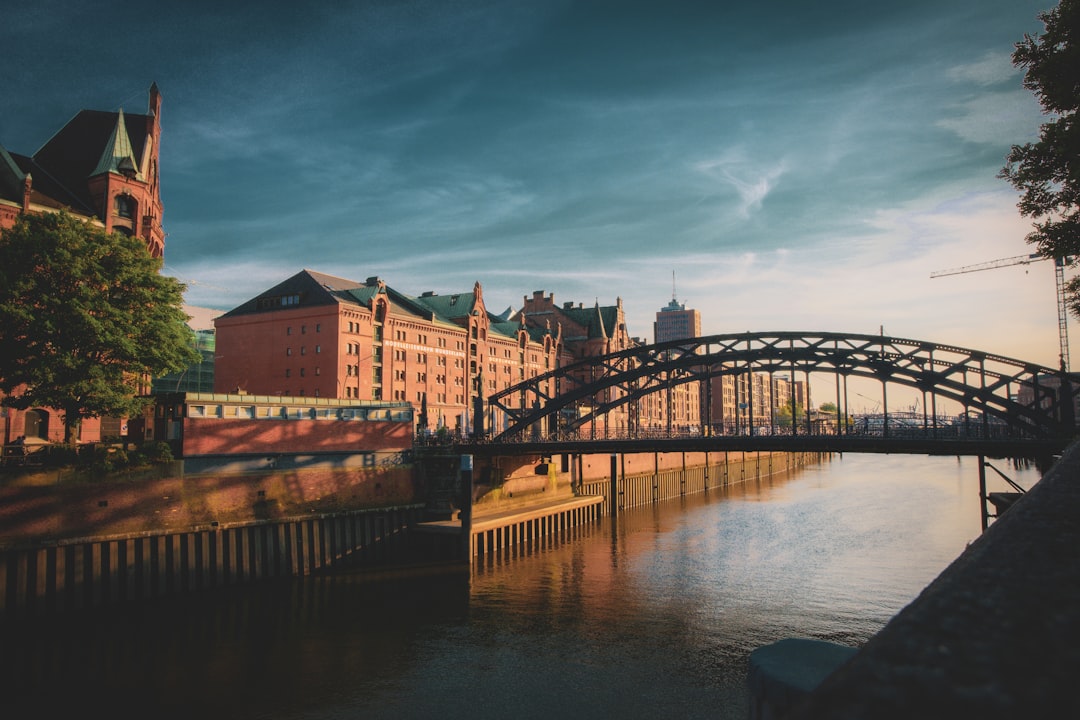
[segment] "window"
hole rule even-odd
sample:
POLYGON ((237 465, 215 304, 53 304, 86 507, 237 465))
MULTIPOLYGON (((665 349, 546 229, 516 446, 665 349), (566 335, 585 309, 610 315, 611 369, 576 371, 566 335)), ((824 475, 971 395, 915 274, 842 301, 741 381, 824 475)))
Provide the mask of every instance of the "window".
POLYGON ((305 372, 305 368, 300 368, 300 377, 305 377, 306 373, 305 372))
POLYGON ((291 377, 291 369, 286 369, 285 372, 285 377, 287 378, 291 377))
POLYGON ((287 326, 289 327, 286 327, 286 334, 287 336, 290 335, 292 330, 291 326, 287 326))
POLYGON ((116 196, 115 201, 115 211, 118 216, 124 218, 130 218, 134 217, 135 211, 135 204, 134 199, 129 195, 121 194, 116 196))
POLYGON ((287 356, 291 356, 292 352, 291 347, 287 347, 286 350, 286 354, 287 356))
POLYGON ((321 323, 316 323, 315 327, 315 331, 316 333, 320 333, 321 331, 321 323))
POLYGON ((301 335, 302 334, 306 334, 306 325, 302 325, 300 328, 301 335))
POLYGON ((317 344, 315 347, 315 353, 317 354, 321 353, 321 345, 317 344))
POLYGON ((300 351, 300 355, 306 355, 306 346, 301 346, 300 351))

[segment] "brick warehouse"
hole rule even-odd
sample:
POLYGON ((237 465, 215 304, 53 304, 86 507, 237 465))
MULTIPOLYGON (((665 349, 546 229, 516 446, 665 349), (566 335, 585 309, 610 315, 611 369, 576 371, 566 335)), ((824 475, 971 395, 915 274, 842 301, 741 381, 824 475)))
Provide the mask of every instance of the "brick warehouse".
MULTIPOLYGON (((31 156, 10 152, 0 145, 0 229, 13 226, 20 214, 57 212, 62 209, 108 230, 144 239, 152 256, 163 257, 165 234, 161 223, 163 212, 159 182, 160 121, 162 97, 156 83, 150 87, 147 114, 89 110, 81 110, 31 156)), ((38 407, 23 412, 4 407, 0 427, 5 445, 18 435, 25 435, 29 441, 62 441, 63 428, 57 411, 38 407)), ((85 442, 122 434, 121 420, 116 418, 89 419, 81 425, 81 440, 85 442)))
POLYGON ((561 342, 558 329, 533 327, 487 312, 480 283, 470 292, 447 295, 426 292, 416 298, 397 291, 375 276, 360 283, 306 269, 214 320, 217 336, 214 392, 245 393, 271 396, 284 395, 376 401, 408 402, 418 409, 417 427, 462 432, 503 428, 506 418, 496 417, 477 399, 556 368, 560 360, 561 342))

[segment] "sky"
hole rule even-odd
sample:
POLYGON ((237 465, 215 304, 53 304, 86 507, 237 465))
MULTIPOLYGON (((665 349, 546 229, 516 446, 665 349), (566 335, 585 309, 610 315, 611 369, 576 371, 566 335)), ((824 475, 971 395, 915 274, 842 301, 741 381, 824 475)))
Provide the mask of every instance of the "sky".
POLYGON ((1011 145, 1034 141, 1044 116, 1009 57, 1016 42, 1043 29, 1037 17, 1053 0, 971 0, 706 2, 417 0, 353 2, 159 2, 138 13, 126 2, 43 0, 4 8, 0 36, 7 71, 0 113, 0 145, 30 155, 82 108, 146 113, 148 88, 156 81, 163 95, 161 157, 166 272, 187 283, 189 304, 228 310, 305 268, 360 281, 375 275, 405 294, 468 292, 479 280, 489 309, 498 313, 540 290, 558 302, 624 304, 631 335, 651 341, 654 314, 673 299, 701 312, 703 333, 786 330, 884 334, 974 348, 1056 367, 1059 347, 1054 271, 1051 261, 932 278, 930 273, 1032 253, 1014 189, 996 176, 1011 145))

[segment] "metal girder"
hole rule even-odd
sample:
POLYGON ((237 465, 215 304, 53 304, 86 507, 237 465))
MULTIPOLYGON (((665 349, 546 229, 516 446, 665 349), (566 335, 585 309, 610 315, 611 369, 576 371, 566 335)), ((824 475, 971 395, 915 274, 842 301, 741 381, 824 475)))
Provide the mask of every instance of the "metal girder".
POLYGON ((975 350, 917 340, 874 335, 831 333, 768 332, 717 335, 634 347, 616 353, 584 359, 523 382, 490 396, 487 402, 505 412, 512 425, 495 440, 514 438, 543 419, 569 408, 587 407, 587 411, 567 424, 572 429, 646 395, 678 385, 724 375, 762 372, 809 373, 831 373, 846 377, 860 377, 913 388, 952 400, 967 408, 1004 421, 1013 429, 1034 437, 1048 437, 1076 431, 1071 409, 1073 388, 1080 388, 1080 376, 1016 359, 975 350), (1021 388, 1027 388, 1031 402, 1020 402, 1016 397, 1021 388), (545 390, 553 378, 559 391, 553 395, 545 390))

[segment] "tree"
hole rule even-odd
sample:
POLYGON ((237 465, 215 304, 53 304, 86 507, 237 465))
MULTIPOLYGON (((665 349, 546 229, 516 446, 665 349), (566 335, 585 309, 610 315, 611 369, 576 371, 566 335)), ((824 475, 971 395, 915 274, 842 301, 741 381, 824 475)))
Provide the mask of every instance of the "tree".
MULTIPOLYGON (((1045 257, 1055 259, 1070 258, 1074 266, 1080 256, 1080 124, 1077 120, 1077 111, 1080 106, 1080 0, 1061 0, 1057 8, 1038 14, 1046 31, 1035 38, 1025 34, 1023 42, 1016 43, 1012 58, 1014 66, 1026 69, 1024 86, 1036 95, 1045 115, 1052 117, 1040 127, 1039 142, 1012 147, 999 174, 1022 193, 1018 205, 1021 215, 1035 219, 1034 229, 1026 238, 1045 257)), ((1080 316, 1080 278, 1073 278, 1067 286, 1068 302, 1073 313, 1080 316)))
POLYGON ((161 261, 152 257, 142 240, 102 230, 66 213, 21 215, 14 226, 0 233, 0 390, 3 404, 15 408, 45 407, 59 410, 64 418, 66 443, 74 442, 81 421, 88 417, 137 415, 147 401, 137 394, 145 376, 179 371, 200 359, 190 344, 182 302, 183 284, 159 273, 161 261))
MULTIPOLYGON (((785 403, 774 410, 774 421, 777 426, 783 428, 790 428, 792 425, 792 409, 790 403, 785 403)), ((800 424, 804 422, 805 412, 803 405, 797 402, 795 409, 795 416, 800 424)))
POLYGON ((825 402, 820 405, 818 409, 824 413, 836 414, 838 411, 837 404, 830 402, 825 402))

